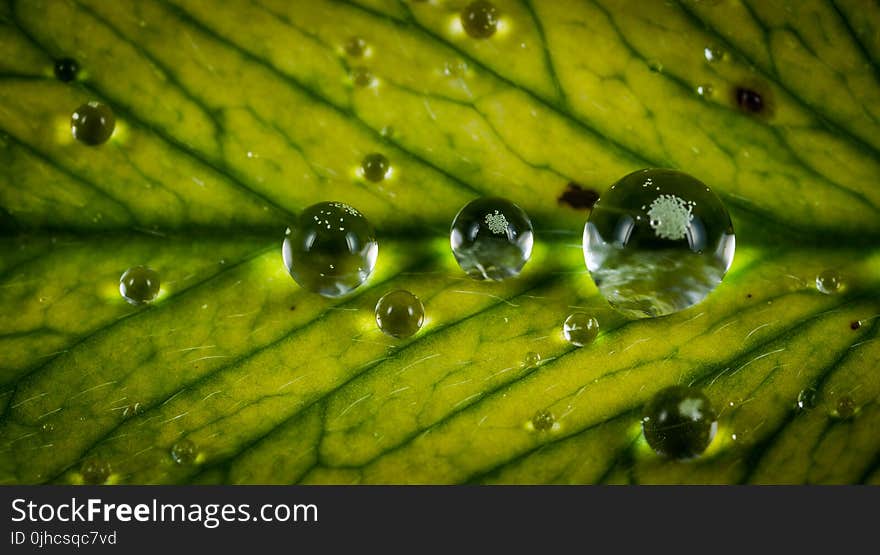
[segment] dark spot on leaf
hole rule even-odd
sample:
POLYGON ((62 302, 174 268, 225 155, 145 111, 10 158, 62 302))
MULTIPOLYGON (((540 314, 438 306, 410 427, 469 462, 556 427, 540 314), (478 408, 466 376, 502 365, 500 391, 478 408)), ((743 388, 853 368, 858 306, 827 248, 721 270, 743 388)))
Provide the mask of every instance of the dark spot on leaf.
POLYGON ((746 296, 748 297, 746 298, 751 298, 754 296, 750 293, 749 292, 746 296))
POLYGON ((853 330, 858 330, 861 326, 861 322, 857 320, 856 321, 852 321, 850 324, 850 328, 853 330))
POLYGON ((294 305, 290 307, 290 311, 292 311, 296 310, 296 306, 294 305))
POLYGON ((773 115, 773 97, 771 91, 765 84, 752 81, 732 87, 731 95, 734 105, 742 112, 752 115, 767 117, 773 115))
POLYGON ((558 198, 558 202, 578 210, 584 210, 591 209, 595 203, 599 198, 599 193, 592 189, 587 189, 575 182, 569 182, 566 188, 558 198))

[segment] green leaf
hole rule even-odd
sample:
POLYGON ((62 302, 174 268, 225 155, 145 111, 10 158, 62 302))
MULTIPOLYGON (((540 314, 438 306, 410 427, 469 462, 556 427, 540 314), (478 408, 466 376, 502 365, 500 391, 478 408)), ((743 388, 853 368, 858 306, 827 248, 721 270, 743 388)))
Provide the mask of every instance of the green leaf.
POLYGON ((456 21, 464 2, 320 2, 78 1, 8 1, 0 11, 0 301, 0 483, 82 483, 81 465, 96 456, 112 465, 109 483, 880 483, 880 344, 877 340, 880 305, 880 7, 856 1, 762 2, 497 1, 503 25, 490 40, 471 40, 456 21), (720 287, 698 306, 664 318, 629 321, 608 307, 585 272, 579 237, 588 212, 563 200, 573 185, 600 192, 629 171, 653 165, 680 168, 712 186, 732 213, 738 244, 734 265, 720 287), (352 294, 332 301, 302 290, 287 276, 279 251, 284 229, 299 210, 320 200, 342 200, 359 208, 379 230, 380 254, 375 274, 352 294), (469 199, 489 194, 507 197, 526 209, 536 224, 537 246, 521 277, 501 284, 468 280, 452 258, 446 237, 452 217, 469 199), (651 452, 640 432, 640 409, 656 391, 678 382, 701 386, 719 413, 719 431, 706 453, 692 462, 668 461, 651 452), (426 325, 413 338, 394 341, 375 328, 375 300, 394 287, 411 290, 426 304, 426 325), (69 114, 89 99, 105 102, 117 113, 117 132, 101 147, 84 147, 70 137, 69 114), (130 307, 118 294, 119 274, 140 263, 159 270, 163 290, 150 306, 130 307), (578 350, 563 341, 560 324, 575 307, 595 314, 602 330, 596 342, 578 350), (365 154, 386 154, 394 173, 377 185, 356 172, 365 154), (53 60, 68 55, 83 67, 77 81, 63 84, 52 75, 53 60), (815 277, 828 268, 841 272, 845 287, 833 296, 816 291, 815 277), (759 91, 767 109, 754 115, 736 107, 737 87, 759 91), (176 464, 169 453, 184 438, 199 451, 194 464, 176 464), (535 431, 530 418, 543 409, 554 413, 556 426, 535 431), (361 59, 346 54, 344 44, 360 36, 369 47, 361 59), (817 406, 798 411, 798 394, 813 387, 817 406), (368 87, 356 86, 351 75, 364 67, 375 77, 368 87), (849 399, 856 409, 849 418, 837 408, 849 399))

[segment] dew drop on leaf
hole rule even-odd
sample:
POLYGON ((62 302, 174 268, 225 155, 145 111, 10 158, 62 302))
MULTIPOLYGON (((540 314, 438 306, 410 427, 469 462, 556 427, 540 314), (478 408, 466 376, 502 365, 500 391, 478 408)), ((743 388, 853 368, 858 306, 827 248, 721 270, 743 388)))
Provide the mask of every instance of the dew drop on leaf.
POLYGON ((817 398, 817 390, 812 387, 807 387, 800 391, 797 398, 797 408, 800 410, 808 410, 813 408, 816 406, 817 398))
POLYGON ((133 305, 141 305, 153 301, 158 295, 160 288, 160 283, 159 274, 154 270, 145 266, 135 266, 125 271, 120 278, 119 290, 122 297, 128 302, 133 305))
POLYGON ((365 178, 373 182, 379 182, 386 178, 391 168, 390 163, 387 157, 380 153, 370 153, 362 160, 361 169, 365 178))
POLYGON ((579 347, 592 343, 598 335, 599 329, 599 324, 596 318, 582 312, 576 312, 569 315, 565 320, 563 324, 563 336, 572 345, 579 347))
POLYGON ((344 49, 347 55, 356 58, 360 58, 365 54, 367 47, 366 41, 359 37, 352 37, 344 44, 344 49))
POLYGON ((717 430, 717 416, 708 398, 699 389, 683 386, 672 386, 657 393, 644 408, 642 422, 643 433, 648 443, 656 453, 674 459, 689 459, 702 454, 712 441, 717 430))
POLYGON ((491 3, 484 0, 477 0, 467 5, 462 11, 460 16, 462 25, 465 31, 470 37, 478 39, 485 39, 494 35, 497 29, 498 21, 498 9, 491 3))
POLYGON ((831 269, 821 272, 816 278, 816 286, 817 290, 825 294, 829 295, 837 293, 841 290, 842 283, 842 279, 839 273, 836 270, 831 269))
POLYGON ((528 351, 523 360, 523 366, 527 368, 533 368, 538 366, 541 361, 541 357, 539 353, 532 351, 528 351))
POLYGON ((629 317, 638 318, 663 316, 685 309, 701 301, 718 286, 734 259, 735 239, 729 214, 719 198, 702 182, 682 172, 664 169, 646 169, 631 173, 618 181, 596 201, 584 230, 583 249, 587 267, 600 292, 613 307, 629 317))
POLYGON ((79 469, 84 483, 91 485, 97 485, 105 483, 112 471, 110 463, 103 459, 97 457, 93 457, 84 461, 79 469))
POLYGON ((354 208, 341 202, 322 202, 304 209, 291 227, 282 245, 282 255, 285 266, 293 279, 304 289, 329 297, 337 297, 347 294, 365 282, 374 269, 378 253, 378 246, 372 226, 364 216, 354 208))
POLYGON ((713 46, 706 46, 703 50, 703 54, 706 61, 712 63, 721 61, 724 59, 725 55, 724 51, 717 47, 713 46))
POLYGON ((73 137, 82 143, 89 146, 96 146, 105 143, 112 135, 115 128, 115 116, 109 106, 96 101, 91 101, 80 106, 71 116, 71 129, 73 137))
POLYGON ((351 74, 352 81, 355 86, 363 88, 372 84, 374 80, 373 74, 368 69, 361 67, 353 68, 351 74))
POLYGON ((531 421, 533 428, 537 431, 546 431, 552 429, 555 422, 555 416, 549 410, 543 409, 536 412, 536 414, 532 417, 531 421))
POLYGON ((832 414, 835 417, 839 419, 847 419, 852 417, 855 413, 857 408, 855 402, 851 396, 847 395, 841 395, 838 399, 834 410, 832 414))
POLYGON ((171 449, 170 454, 173 461, 179 465, 189 465, 194 463, 198 454, 198 449, 194 442, 188 439, 183 439, 176 442, 171 449))
POLYGON ((423 304, 419 298, 407 290, 396 290, 383 295, 376 304, 375 311, 376 322, 380 330, 386 334, 398 338, 404 338, 409 337, 416 333, 423 325, 425 313, 423 304))
POLYGON ((63 82, 70 82, 76 79, 79 69, 79 64, 72 58, 64 58, 57 60, 54 64, 54 73, 57 79, 63 82))
POLYGON ((518 275, 531 256, 534 239, 532 224, 527 214, 520 207, 506 199, 494 197, 485 197, 473 201, 462 208, 454 218, 450 233, 450 242, 453 253, 460 267, 472 278, 498 281, 518 275))

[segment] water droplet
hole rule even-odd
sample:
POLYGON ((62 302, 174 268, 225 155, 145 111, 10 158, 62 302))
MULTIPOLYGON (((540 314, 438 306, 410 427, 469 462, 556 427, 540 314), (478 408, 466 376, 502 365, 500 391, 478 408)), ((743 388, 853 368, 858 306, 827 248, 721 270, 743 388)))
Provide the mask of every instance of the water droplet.
POLYGON ((555 416, 549 410, 543 409, 536 412, 536 413, 531 420, 533 428, 537 431, 546 431, 552 429, 555 422, 555 416))
POLYGON ((526 352, 523 362, 523 366, 527 368, 533 368, 538 366, 541 361, 541 357, 539 353, 532 351, 526 352))
POLYGON ((653 72, 662 73, 664 67, 662 63, 656 60, 648 60, 648 68, 653 72))
POLYGON ((696 87, 696 93, 705 98, 709 98, 713 93, 714 90, 711 84, 703 84, 696 87))
POLYGON ((710 63, 722 61, 725 56, 725 52, 717 47, 712 46, 708 46, 704 48, 703 52, 705 60, 710 63))
POLYGON ((174 444, 171 449, 170 454, 175 463, 179 465, 189 465, 194 463, 198 455, 198 450, 195 443, 188 439, 182 439, 174 444))
POLYGON ((855 413, 857 408, 855 402, 851 396, 847 395, 844 395, 838 398, 836 407, 833 412, 833 416, 839 419, 847 419, 852 417, 855 413))
POLYGON ((93 457, 83 461, 80 470, 84 484, 97 485, 105 483, 112 471, 110 463, 100 458, 93 457))
POLYGON ((119 290, 122 297, 128 302, 133 305, 139 305, 151 302, 156 298, 159 292, 160 286, 159 274, 154 270, 145 266, 135 266, 125 271, 120 278, 119 290))
POLYGON ((391 168, 390 163, 387 157, 380 153, 368 154, 362 161, 361 166, 362 171, 365 178, 373 182, 379 182, 386 178, 391 168))
POLYGON ((79 65, 76 60, 69 58, 63 58, 58 60, 54 64, 54 73, 57 79, 63 82, 70 82, 75 79, 79 71, 79 65))
POLYGON ((422 326, 425 314, 424 307, 419 298, 407 290, 396 290, 383 295, 376 304, 375 311, 376 322, 380 330, 386 334, 398 338, 404 338, 409 337, 416 333, 422 326))
POLYGON ((807 387, 800 391, 797 398, 797 408, 800 410, 808 410, 814 408, 817 402, 817 390, 812 387, 807 387))
POLYGON ((380 133, 382 137, 388 138, 394 136, 395 130, 393 126, 388 125, 381 127, 380 133))
POLYGON ((55 426, 53 423, 49 422, 44 422, 40 427, 42 432, 46 433, 50 433, 54 431, 55 430, 55 426))
POLYGON ((498 23, 498 9, 491 3, 484 0, 478 0, 466 6, 462 11, 460 17, 462 25, 465 31, 470 37, 478 39, 485 39, 491 37, 496 32, 498 23))
POLYGON ((449 77, 464 77, 468 72, 469 68, 466 62, 462 60, 456 60, 454 61, 444 63, 443 74, 449 77))
POLYGON ((348 205, 338 202, 321 202, 303 210, 284 240, 282 250, 284 264, 295 281, 303 288, 328 297, 337 297, 347 294, 363 283, 373 271, 378 254, 378 246, 372 226, 360 212, 348 205))
POLYGON ((89 146, 95 146, 105 143, 111 136, 115 128, 115 117, 108 105, 95 101, 91 101, 80 106, 71 116, 71 129, 73 137, 82 143, 89 146))
POLYGON ((717 430, 717 416, 709 400, 699 389, 682 386, 672 386, 657 393, 646 406, 643 412, 642 425, 644 435, 648 443, 658 454, 675 459, 689 459, 702 454, 711 442, 717 430))
POLYGON ((530 257, 534 240, 532 224, 527 214, 517 205, 503 198, 487 197, 472 201, 460 210, 453 221, 450 234, 450 241, 453 253, 461 268, 472 278, 498 281, 518 275, 530 257))
POLYGON ((347 55, 357 58, 361 57, 365 54, 367 47, 366 41, 359 37, 352 37, 344 44, 344 49, 347 55))
POLYGON ((766 83, 758 81, 751 80, 746 84, 732 87, 731 92, 731 97, 734 105, 741 111, 748 114, 757 116, 768 117, 772 115, 774 111, 773 93, 766 83))
POLYGON ((839 273, 835 270, 828 269, 822 272, 816 277, 816 286, 819 291, 825 294, 831 295, 840 292, 842 284, 842 279, 839 273))
POLYGON ((633 318, 656 317, 678 312, 703 300, 721 281, 733 261, 735 246, 734 232, 728 212, 720 200, 705 184, 682 172, 663 169, 645 169, 626 175, 602 195, 595 205, 584 230, 583 247, 587 267, 600 292, 614 308, 633 318))
POLYGON ((367 69, 362 67, 352 68, 351 77, 354 85, 360 87, 366 87, 372 84, 374 80, 374 75, 367 69))
POLYGON ((582 312, 576 312, 569 315, 564 322, 563 327, 563 335, 566 340, 574 346, 579 347, 592 343, 598 335, 599 329, 599 324, 596 318, 582 312))
POLYGON ((850 329, 855 330, 856 330, 860 329, 862 325, 861 321, 857 320, 850 322, 850 329))

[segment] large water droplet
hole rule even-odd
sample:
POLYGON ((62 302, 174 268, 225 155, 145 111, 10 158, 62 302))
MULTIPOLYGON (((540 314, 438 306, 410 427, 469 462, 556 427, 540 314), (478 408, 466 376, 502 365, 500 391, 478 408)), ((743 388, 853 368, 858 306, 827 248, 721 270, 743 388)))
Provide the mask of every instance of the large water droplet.
POLYGON ((546 431, 552 429, 555 422, 555 416, 549 410, 543 409, 536 412, 536 414, 532 417, 531 421, 533 428, 537 431, 546 431))
POLYGON ((463 207, 456 216, 452 224, 450 235, 450 241, 453 253, 461 268, 473 279, 501 280, 518 275, 530 257, 534 241, 532 224, 527 214, 517 205, 505 199, 493 197, 488 197, 475 200, 463 207))
POLYGON ((701 301, 719 284, 732 263, 735 246, 734 232, 728 212, 716 195, 703 183, 685 173, 664 169, 645 169, 625 176, 604 193, 596 203, 584 229, 583 248, 587 267, 600 292, 614 308, 631 317, 637 318, 663 316, 685 309, 701 301))
POLYGON ((171 449, 170 454, 175 463, 179 465, 189 465, 195 462, 198 455, 198 449, 194 442, 188 439, 182 439, 174 444, 171 449))
POLYGON ((491 3, 484 0, 478 0, 466 6, 462 11, 460 16, 462 25, 465 31, 470 37, 478 39, 485 39, 494 35, 497 29, 498 21, 498 9, 491 3))
POLYGON ((581 347, 593 342, 598 335, 599 329, 599 324, 596 318, 582 312, 576 312, 569 315, 564 322, 563 327, 563 335, 568 342, 577 347, 581 347))
POLYGON ((390 163, 387 157, 380 153, 373 153, 368 155, 362 160, 361 169, 365 178, 373 182, 379 182, 386 178, 389 173, 391 168, 390 163))
POLYGON ((305 289, 330 297, 337 297, 347 294, 363 283, 373 271, 378 254, 378 244, 372 227, 364 216, 354 208, 341 202, 320 202, 302 211, 284 240, 282 250, 284 264, 295 281, 305 289))
POLYGON ((151 302, 157 297, 160 289, 160 285, 159 274, 154 270, 145 266, 135 266, 125 271, 120 278, 119 290, 122 297, 128 302, 133 305, 139 305, 151 302))
POLYGON ((84 461, 79 469, 84 483, 91 485, 97 485, 105 483, 112 471, 110 463, 103 459, 97 457, 93 457, 84 461))
POLYGON ((73 137, 82 143, 89 146, 95 146, 105 143, 112 135, 115 128, 115 117, 112 110, 105 104, 95 101, 91 101, 80 106, 71 116, 71 129, 73 137))
POLYGON ((424 307, 419 298, 407 290, 396 290, 383 295, 376 304, 375 315, 379 329, 388 335, 398 338, 410 337, 420 329, 423 323, 425 314, 424 307))
POLYGON ((816 287, 821 292, 829 295, 837 293, 841 290, 842 284, 842 279, 839 273, 836 270, 830 269, 822 272, 816 277, 816 287))
POLYGON ((54 73, 57 79, 63 82, 68 82, 72 81, 76 78, 79 71, 79 64, 72 58, 63 58, 56 61, 54 65, 54 73))
POLYGON ((699 389, 682 386, 672 386, 657 393, 646 406, 643 412, 642 425, 644 435, 648 443, 658 454, 675 459, 689 459, 702 454, 711 442, 717 430, 717 416, 708 399, 699 389))

